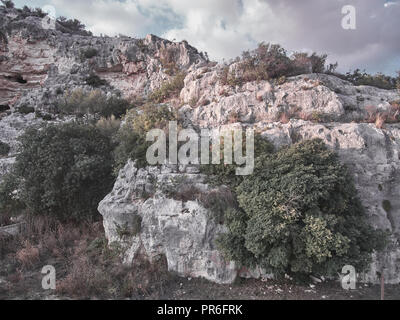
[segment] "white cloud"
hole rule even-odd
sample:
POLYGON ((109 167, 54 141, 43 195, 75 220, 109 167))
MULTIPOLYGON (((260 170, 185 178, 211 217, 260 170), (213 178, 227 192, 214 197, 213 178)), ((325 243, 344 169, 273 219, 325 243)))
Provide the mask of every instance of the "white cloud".
MULTIPOLYGON (((313 0, 204 0, 200 1, 174 0, 48 0, 62 14, 83 21, 94 34, 104 33, 109 35, 124 34, 141 37, 148 33, 154 33, 172 40, 186 40, 200 50, 208 52, 211 58, 220 60, 224 58, 228 59, 239 55, 241 51, 255 47, 261 41, 279 43, 290 50, 304 50, 328 53, 332 59, 337 60, 344 71, 357 67, 374 72, 378 71, 393 72, 400 67, 400 8, 398 1, 385 2, 377 0, 331 0, 327 1, 313 0), (349 4, 355 6, 357 14, 357 30, 345 30, 341 28, 341 7, 349 4)), ((43 0, 28 2, 28 6, 38 2, 43 4, 43 0)))

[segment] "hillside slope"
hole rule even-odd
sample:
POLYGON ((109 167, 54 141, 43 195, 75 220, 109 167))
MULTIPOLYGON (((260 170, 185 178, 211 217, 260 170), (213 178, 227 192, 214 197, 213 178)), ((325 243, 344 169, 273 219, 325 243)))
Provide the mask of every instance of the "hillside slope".
MULTIPOLYGON (((389 251, 376 259, 366 280, 378 282, 377 273, 383 269, 387 283, 400 283, 400 277, 400 126, 397 122, 380 127, 366 121, 371 106, 378 112, 390 112, 400 99, 399 92, 366 86, 355 86, 332 75, 320 74, 309 74, 291 77, 280 83, 273 81, 249 82, 237 85, 222 84, 220 74, 225 65, 212 63, 186 42, 172 42, 150 35, 143 39, 99 37, 66 34, 56 30, 41 29, 41 18, 31 15, 25 16, 16 10, 0 8, 0 140, 11 146, 10 154, 0 159, 0 176, 11 167, 17 149, 16 138, 30 125, 45 121, 39 114, 52 114, 54 121, 63 121, 54 111, 54 105, 63 93, 79 88, 90 90, 94 88, 88 84, 88 76, 94 76, 103 81, 97 88, 107 94, 137 99, 146 97, 180 71, 186 72, 184 87, 174 101, 164 101, 176 108, 185 123, 196 128, 253 127, 278 147, 307 139, 320 138, 340 155, 341 160, 351 169, 363 204, 374 227, 391 231, 393 235, 389 251), (383 202, 390 203, 390 209, 384 208, 383 202), (27 109, 31 112, 20 112, 27 109)), ((208 269, 212 269, 210 279, 219 282, 232 282, 238 271, 230 264, 221 263, 219 256, 212 247, 211 241, 217 231, 207 220, 200 220, 208 227, 200 231, 194 245, 186 240, 197 232, 198 220, 191 220, 190 214, 170 222, 169 237, 159 239, 151 224, 165 219, 165 212, 159 208, 204 210, 189 203, 178 203, 164 195, 161 203, 147 202, 140 198, 131 202, 137 171, 129 162, 117 181, 114 191, 100 205, 109 239, 117 239, 115 222, 131 221, 120 213, 128 214, 133 211, 149 216, 144 233, 127 240, 131 249, 129 255, 131 260, 142 243, 150 253, 165 253, 169 259, 169 268, 184 275, 207 276, 208 269), (177 246, 182 250, 178 253, 173 249, 177 246), (165 243, 164 247, 153 244, 165 243)), ((199 178, 196 168, 181 170, 177 169, 176 175, 190 174, 195 182, 199 178)), ((153 173, 143 172, 163 181, 162 175, 171 173, 170 168, 165 172, 153 173)), ((234 62, 229 68, 234 71, 236 66, 234 62)))

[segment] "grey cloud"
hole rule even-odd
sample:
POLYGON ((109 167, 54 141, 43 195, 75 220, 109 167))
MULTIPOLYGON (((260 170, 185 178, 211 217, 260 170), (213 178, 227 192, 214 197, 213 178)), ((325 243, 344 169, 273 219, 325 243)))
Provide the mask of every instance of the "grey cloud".
POLYGON ((328 53, 332 62, 338 61, 342 71, 358 67, 372 72, 381 71, 388 73, 393 73, 400 68, 400 8, 399 1, 369 0, 207 0, 198 1, 178 0, 90 0, 86 1, 74 0, 48 0, 62 13, 82 20, 95 34, 104 33, 111 35, 121 33, 133 36, 143 36, 147 33, 154 33, 172 39, 181 40, 185 39, 202 51, 207 51, 212 59, 235 58, 242 50, 254 48, 261 41, 279 43, 292 51, 306 50, 328 53), (342 15, 341 8, 345 5, 354 5, 357 13, 357 30, 344 30, 341 26, 342 15))

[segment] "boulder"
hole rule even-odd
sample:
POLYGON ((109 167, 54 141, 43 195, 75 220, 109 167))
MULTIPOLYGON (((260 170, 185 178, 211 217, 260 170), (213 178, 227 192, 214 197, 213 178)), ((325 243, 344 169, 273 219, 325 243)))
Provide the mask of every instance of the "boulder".
POLYGON ((237 273, 234 262, 225 261, 222 255, 215 246, 215 240, 221 232, 225 232, 225 228, 212 219, 212 212, 205 208, 198 200, 176 200, 170 194, 178 191, 180 185, 193 185, 199 190, 205 192, 211 188, 204 182, 204 176, 185 172, 190 171, 187 167, 184 171, 173 170, 169 167, 137 169, 134 162, 129 161, 127 165, 121 170, 112 192, 99 204, 98 210, 102 214, 107 238, 110 243, 118 243, 123 249, 125 263, 130 263, 140 254, 145 256, 151 261, 162 256, 166 257, 169 271, 174 272, 183 277, 201 277, 220 284, 232 283, 236 277, 237 273))

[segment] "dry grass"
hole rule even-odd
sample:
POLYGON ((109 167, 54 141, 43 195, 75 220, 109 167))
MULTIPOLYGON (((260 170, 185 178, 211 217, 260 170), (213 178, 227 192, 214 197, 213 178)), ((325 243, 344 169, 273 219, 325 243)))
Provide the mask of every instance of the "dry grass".
POLYGON ((56 268, 57 282, 56 294, 66 297, 83 299, 98 298, 114 299, 125 298, 141 298, 162 293, 165 285, 170 279, 165 263, 161 258, 158 263, 150 264, 144 257, 136 258, 134 266, 126 266, 121 263, 121 249, 116 245, 109 247, 104 235, 104 231, 101 222, 86 222, 79 225, 71 224, 63 224, 48 218, 37 217, 28 219, 26 228, 20 236, 13 238, 0 238, 0 274, 5 276, 10 285, 4 293, 0 292, 0 298, 11 298, 17 296, 27 298, 34 292, 45 294, 41 287, 41 268, 46 265, 52 265, 56 268))
POLYGON ((373 106, 366 106, 365 109, 367 115, 365 119, 365 122, 375 124, 376 128, 380 129, 384 129, 385 127, 385 123, 399 123, 400 119, 400 105, 396 102, 392 102, 390 107, 389 110, 385 111, 379 111, 377 107, 373 106))
POLYGON ((367 116, 366 121, 369 123, 373 123, 377 120, 377 116, 378 110, 377 112, 377 107, 373 106, 366 106, 365 109, 367 116))
POLYGON ((39 251, 38 247, 32 245, 29 241, 30 240, 26 240, 23 248, 17 251, 16 256, 17 260, 19 261, 23 269, 31 268, 35 265, 40 261, 39 251))
POLYGON ((386 121, 387 119, 387 115, 382 113, 378 113, 378 116, 377 114, 375 124, 376 128, 381 129, 383 129, 386 121))

